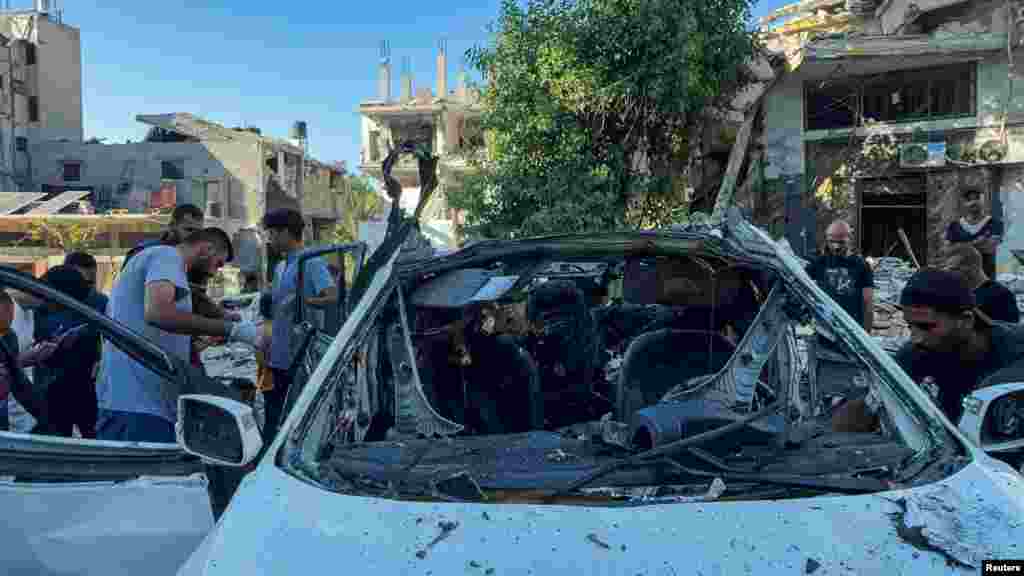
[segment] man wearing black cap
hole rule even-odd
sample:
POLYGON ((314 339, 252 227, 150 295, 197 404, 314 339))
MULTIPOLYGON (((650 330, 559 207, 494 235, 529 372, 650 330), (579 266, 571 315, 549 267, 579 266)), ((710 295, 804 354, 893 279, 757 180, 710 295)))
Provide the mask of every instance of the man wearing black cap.
MULTIPOLYGON (((989 321, 977 314, 975 297, 964 277, 956 273, 934 269, 921 269, 909 280, 901 294, 900 302, 904 319, 910 328, 911 340, 896 353, 895 359, 911 378, 925 389, 952 422, 957 423, 961 417, 963 399, 996 373, 1024 359, 1024 329, 1016 325, 989 321)), ((865 423, 873 422, 864 400, 856 400, 839 409, 833 421, 833 428, 842 431, 863 431, 865 423)))
POLYGON ((948 225, 945 234, 945 240, 952 245, 964 243, 975 246, 983 257, 983 267, 985 274, 991 278, 995 277, 996 272, 995 265, 996 251, 1004 233, 1004 222, 996 216, 985 214, 985 196, 979 188, 971 186, 967 186, 961 189, 963 216, 948 225))
MULTIPOLYGON (((257 325, 200 316, 193 313, 188 272, 196 269, 212 275, 233 257, 231 241, 225 232, 217 228, 206 228, 192 234, 177 246, 157 246, 142 251, 127 263, 112 290, 108 307, 108 315, 170 353, 187 362, 190 355, 190 336, 207 336, 224 337, 260 348, 263 334, 257 325)), ((100 373, 96 386, 99 408, 97 435, 99 439, 110 440, 173 443, 179 391, 175 382, 166 381, 105 340, 100 373)))
MULTIPOLYGON (((94 367, 99 358, 99 335, 83 318, 53 302, 48 302, 46 306, 48 313, 37 320, 36 337, 38 341, 55 343, 56 353, 40 365, 49 373, 50 381, 46 392, 49 420, 40 432, 67 437, 72 437, 76 425, 83 438, 94 438, 97 413, 96 392, 92 377, 94 367)), ((73 266, 60 265, 48 270, 40 280, 78 301, 88 303, 92 288, 88 280, 73 266)))

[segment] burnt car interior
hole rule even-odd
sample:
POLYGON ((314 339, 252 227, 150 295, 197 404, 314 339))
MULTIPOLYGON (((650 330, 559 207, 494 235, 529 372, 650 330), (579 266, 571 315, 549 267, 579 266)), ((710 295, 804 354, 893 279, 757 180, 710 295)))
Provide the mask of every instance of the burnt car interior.
MULTIPOLYGON (((876 492, 903 478, 915 455, 882 405, 875 426, 858 433, 831 432, 831 412, 845 400, 864 397, 876 376, 838 341, 805 363, 796 350, 795 328, 810 321, 809 309, 769 269, 699 251, 684 255, 624 255, 563 258, 534 255, 474 262, 401 278, 376 314, 365 317, 357 345, 334 366, 308 414, 291 433, 290 469, 338 491, 402 497, 521 502, 533 501, 672 502, 708 494, 710 481, 725 483, 719 499, 876 492)), ((309 347, 307 367, 311 371, 330 340, 309 347)))

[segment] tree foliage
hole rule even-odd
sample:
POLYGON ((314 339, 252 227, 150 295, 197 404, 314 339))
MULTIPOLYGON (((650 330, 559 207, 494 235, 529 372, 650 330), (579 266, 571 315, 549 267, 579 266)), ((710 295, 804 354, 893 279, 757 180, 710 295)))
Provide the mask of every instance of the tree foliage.
POLYGON ((100 230, 98 223, 58 223, 41 219, 29 223, 23 239, 35 242, 42 242, 48 247, 57 248, 66 253, 93 248, 100 230))
POLYGON ((348 181, 339 194, 341 202, 341 219, 335 229, 335 240, 344 243, 350 243, 358 240, 359 224, 380 215, 383 209, 382 197, 376 192, 370 178, 366 176, 349 176, 348 181))
POLYGON ((494 237, 655 226, 680 217, 685 210, 683 174, 689 149, 688 132, 706 107, 741 86, 746 79, 744 64, 754 52, 754 36, 747 26, 751 0, 526 0, 503 0, 490 43, 467 52, 467 60, 485 77, 481 93, 482 127, 487 133, 488 154, 449 196, 449 204, 467 212, 467 226, 480 235, 494 237))
MULTIPOLYGON (((341 202, 341 217, 334 230, 335 241, 342 243, 353 243, 359 239, 359 224, 382 214, 384 208, 382 199, 375 191, 372 181, 365 176, 347 176, 347 181, 339 194, 341 202)), ((345 261, 346 280, 351 282, 355 263, 351 255, 345 254, 345 261)))

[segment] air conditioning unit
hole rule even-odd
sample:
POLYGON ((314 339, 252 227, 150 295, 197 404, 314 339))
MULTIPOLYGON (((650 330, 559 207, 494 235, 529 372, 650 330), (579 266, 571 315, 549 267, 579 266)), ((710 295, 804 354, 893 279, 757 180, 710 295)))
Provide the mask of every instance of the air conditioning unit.
POLYGON ((900 145, 899 163, 901 167, 913 168, 936 167, 944 166, 946 163, 946 142, 930 142, 926 143, 911 143, 900 145))

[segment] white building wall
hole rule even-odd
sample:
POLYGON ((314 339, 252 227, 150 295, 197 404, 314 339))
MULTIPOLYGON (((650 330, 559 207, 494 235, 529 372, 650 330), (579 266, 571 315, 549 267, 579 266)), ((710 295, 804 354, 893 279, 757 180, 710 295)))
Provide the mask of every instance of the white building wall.
POLYGON ((151 194, 161 189, 162 182, 162 161, 181 161, 184 168, 184 179, 175 181, 177 203, 194 203, 207 211, 207 224, 223 227, 231 235, 247 225, 247 210, 239 217, 232 218, 228 206, 227 190, 248 190, 236 176, 201 143, 152 143, 148 142, 110 145, 77 143, 47 142, 32 147, 34 185, 38 189, 44 185, 91 188, 99 195, 110 194, 115 207, 136 213, 148 210, 151 194), (218 219, 210 213, 208 204, 213 198, 203 198, 204 185, 219 188, 223 214, 218 219), (64 180, 64 165, 67 161, 81 163, 81 179, 72 183, 64 180))
POLYGON ((36 24, 38 36, 36 74, 36 91, 39 101, 39 123, 36 129, 35 139, 42 141, 66 139, 72 141, 83 141, 83 113, 81 47, 80 34, 78 29, 39 17, 36 24))
POLYGON ((42 141, 53 140, 83 141, 82 73, 80 32, 77 28, 51 21, 46 16, 30 11, 0 14, 0 32, 13 41, 12 46, 20 39, 29 41, 35 48, 35 63, 30 66, 21 50, 0 48, 0 75, 3 79, 0 95, 0 191, 30 190, 31 158, 24 152, 11 151, 14 138, 25 137, 30 147, 42 141), (39 121, 30 122, 29 102, 32 96, 38 99, 39 121), (25 89, 15 95, 12 89, 12 75, 23 82, 25 89), (11 116, 12 98, 14 111, 13 128, 11 116), (19 177, 17 183, 12 175, 19 177))

